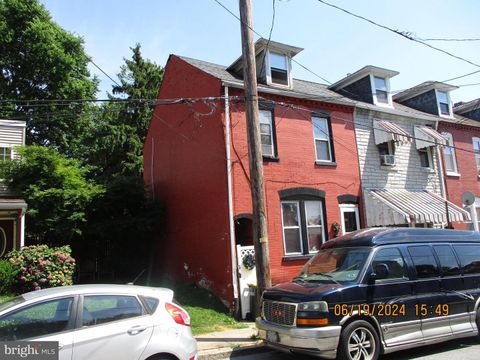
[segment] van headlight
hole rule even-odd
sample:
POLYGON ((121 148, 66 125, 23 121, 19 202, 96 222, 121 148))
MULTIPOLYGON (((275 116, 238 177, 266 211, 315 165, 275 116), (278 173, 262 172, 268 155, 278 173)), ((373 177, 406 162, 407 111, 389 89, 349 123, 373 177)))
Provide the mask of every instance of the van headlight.
POLYGON ((311 302, 307 302, 299 303, 297 309, 297 320, 296 322, 297 326, 309 327, 316 326, 324 326, 328 325, 329 321, 328 306, 327 302, 323 301, 313 301, 311 302))
POLYGON ((307 312, 328 312, 328 306, 327 302, 323 301, 314 301, 310 302, 307 302, 299 303, 298 307, 298 311, 307 312))

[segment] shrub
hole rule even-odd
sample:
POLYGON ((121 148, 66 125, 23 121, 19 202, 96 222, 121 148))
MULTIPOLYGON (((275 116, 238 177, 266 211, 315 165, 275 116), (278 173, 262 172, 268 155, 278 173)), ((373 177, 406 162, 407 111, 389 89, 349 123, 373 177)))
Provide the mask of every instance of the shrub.
POLYGON ((7 260, 0 260, 0 294, 3 294, 12 292, 13 287, 16 282, 17 272, 11 263, 7 260))
POLYGON ((19 250, 12 251, 6 256, 18 274, 16 280, 19 291, 30 291, 53 287, 69 285, 73 284, 73 275, 75 268, 75 260, 71 256, 71 250, 69 246, 65 246, 57 248, 51 248, 46 245, 39 245, 35 246, 26 246, 19 250))

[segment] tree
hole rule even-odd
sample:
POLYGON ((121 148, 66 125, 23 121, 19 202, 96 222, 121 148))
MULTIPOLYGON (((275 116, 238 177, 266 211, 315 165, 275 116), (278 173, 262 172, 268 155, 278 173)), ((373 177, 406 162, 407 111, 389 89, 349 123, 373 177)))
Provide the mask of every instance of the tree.
POLYGON ((104 105, 97 119, 97 127, 90 138, 91 152, 88 160, 99 169, 98 175, 106 181, 111 177, 121 174, 127 176, 141 177, 143 166, 143 145, 152 114, 153 107, 151 100, 156 98, 164 73, 164 68, 142 57, 141 47, 138 43, 132 50, 133 54, 130 60, 126 59, 118 75, 120 86, 114 86, 110 98, 119 100, 121 99, 132 100, 119 103, 112 102, 104 105))
POLYGON ((18 191, 24 198, 28 205, 26 216, 27 241, 32 244, 39 243, 53 245, 60 245, 69 244, 81 235, 83 226, 86 220, 86 211, 94 199, 99 197, 104 191, 102 187, 87 178, 87 168, 81 166, 77 160, 69 159, 59 153, 55 148, 31 145, 18 148, 19 158, 11 161, 5 161, 1 164, 2 176, 7 184, 18 191))
POLYGON ((27 144, 51 145, 56 147, 63 153, 72 154, 81 143, 83 134, 91 128, 92 117, 89 113, 92 105, 82 102, 71 102, 71 100, 94 99, 97 90, 98 80, 91 77, 87 67, 89 58, 83 49, 83 39, 64 30, 53 21, 44 6, 36 0, 0 0, 0 100, 6 101, 1 107, 0 118, 21 118, 27 120, 27 144), (69 100, 63 103, 58 100, 69 100))

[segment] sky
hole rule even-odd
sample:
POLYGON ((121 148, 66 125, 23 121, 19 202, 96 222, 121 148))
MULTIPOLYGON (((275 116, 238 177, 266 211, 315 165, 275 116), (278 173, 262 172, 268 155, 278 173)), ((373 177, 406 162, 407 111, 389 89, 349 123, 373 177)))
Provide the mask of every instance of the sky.
MULTIPOLYGON (((333 83, 368 64, 401 72, 389 81, 392 91, 407 89, 428 80, 442 81, 480 70, 480 41, 431 41, 427 43, 470 61, 476 65, 451 57, 323 4, 317 0, 252 0, 254 29, 266 39, 272 30, 271 40, 304 48, 294 59, 309 70, 293 63, 292 73, 295 78, 325 83, 319 76, 333 83)), ((240 22, 213 0, 40 0, 60 26, 84 39, 86 52, 98 66, 115 79, 124 58, 131 58, 131 47, 140 42, 143 56, 164 67, 171 53, 229 66, 241 55, 240 22)), ((417 38, 480 39, 480 0, 324 0, 393 29, 411 33, 417 38)), ((453 101, 469 101, 480 97, 480 85, 469 85, 480 83, 480 72, 448 83, 462 86, 450 94, 453 101)), ((112 81, 90 64, 90 70, 101 79, 99 98, 111 89, 112 81)), ((238 0, 217 0, 238 16, 238 0)))

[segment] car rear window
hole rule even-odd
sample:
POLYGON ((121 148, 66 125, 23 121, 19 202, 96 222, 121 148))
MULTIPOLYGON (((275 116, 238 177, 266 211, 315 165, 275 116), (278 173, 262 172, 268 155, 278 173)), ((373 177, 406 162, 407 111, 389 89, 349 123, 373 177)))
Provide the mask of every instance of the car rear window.
POLYGON ((458 256, 460 260, 463 271, 466 274, 473 274, 480 273, 480 246, 474 245, 454 245, 454 249, 458 256))
POLYGON ((143 297, 144 301, 147 307, 148 312, 151 313, 155 312, 156 309, 159 303, 159 300, 155 298, 151 297, 143 297))
POLYGON ((413 261, 417 276, 417 278, 423 278, 434 277, 439 275, 437 264, 431 248, 428 246, 412 246, 407 248, 410 254, 413 261))

